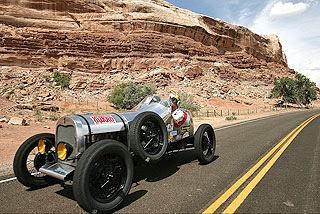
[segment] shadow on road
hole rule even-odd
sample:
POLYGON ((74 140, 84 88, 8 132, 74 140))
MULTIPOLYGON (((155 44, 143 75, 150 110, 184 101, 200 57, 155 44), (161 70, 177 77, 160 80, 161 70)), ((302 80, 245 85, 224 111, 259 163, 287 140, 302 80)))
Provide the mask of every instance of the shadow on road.
POLYGON ((75 199, 73 193, 72 185, 65 185, 63 189, 56 192, 58 194, 62 196, 75 201, 75 199))
MULTIPOLYGON (((158 163, 154 164, 143 164, 145 165, 135 167, 134 171, 134 175, 133 182, 137 185, 139 185, 138 182, 144 180, 148 182, 156 182, 171 176, 177 172, 180 168, 180 166, 194 162, 197 162, 197 159, 194 150, 188 150, 186 151, 181 151, 173 153, 167 154, 165 158, 158 163)), ((213 161, 214 161, 219 158, 219 156, 215 156, 213 161)))
MULTIPOLYGON (((138 186, 140 181, 152 182, 156 182, 162 180, 171 176, 175 174, 180 168, 180 166, 198 161, 197 160, 194 150, 188 150, 186 151, 181 151, 173 153, 167 154, 164 159, 159 162, 155 164, 146 164, 135 166, 134 170, 134 174, 132 187, 138 186)), ((125 199, 123 203, 116 211, 121 209, 127 206, 143 197, 148 191, 146 190, 137 190, 137 191, 130 193, 125 199)), ((72 186, 71 184, 66 184, 63 189, 56 192, 58 194, 71 200, 75 200, 73 193, 72 186)), ((219 156, 215 156, 213 161, 219 158, 219 156)))

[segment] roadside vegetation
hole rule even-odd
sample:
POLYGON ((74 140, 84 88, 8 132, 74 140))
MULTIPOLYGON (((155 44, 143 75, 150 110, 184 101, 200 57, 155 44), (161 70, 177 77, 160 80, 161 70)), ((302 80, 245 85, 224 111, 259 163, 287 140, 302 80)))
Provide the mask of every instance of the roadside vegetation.
POLYGON ((183 94, 179 94, 181 101, 181 106, 180 106, 182 109, 186 109, 192 112, 196 112, 200 110, 200 105, 194 103, 194 101, 193 96, 186 93, 181 93, 183 94))
POLYGON ((237 117, 235 117, 235 113, 233 111, 232 116, 225 117, 227 118, 225 119, 229 121, 233 120, 237 120, 237 117))
POLYGON ((290 103, 293 104, 297 104, 300 106, 304 105, 305 106, 306 106, 312 102, 312 101, 317 99, 317 92, 311 87, 315 85, 310 80, 310 79, 301 74, 297 74, 294 80, 287 77, 285 78, 281 78, 280 81, 275 81, 274 84, 275 85, 271 92, 271 94, 270 98, 280 98, 282 99, 282 103, 286 105, 290 103))
POLYGON ((110 103, 111 103, 118 109, 130 110, 134 107, 146 97, 149 95, 157 93, 156 92, 156 86, 153 84, 149 83, 142 86, 132 82, 128 83, 122 83, 118 85, 115 87, 107 98, 110 103))
MULTIPOLYGON (((70 82, 70 76, 69 74, 61 73, 57 71, 55 72, 54 73, 53 79, 57 86, 62 86, 60 87, 65 88, 69 86, 70 82)), ((47 82, 48 78, 46 77, 44 77, 47 82)))
MULTIPOLYGON (((144 85, 141 85, 131 82, 127 83, 122 83, 115 86, 107 98, 107 100, 117 108, 117 109, 122 110, 129 110, 133 108, 134 107, 146 97, 152 94, 156 94, 156 87, 154 84, 148 83, 144 85)), ((200 106, 199 105, 194 103, 194 100, 192 96, 186 93, 181 93, 179 95, 181 99, 181 108, 189 110, 192 112, 195 112, 200 110, 200 106)))

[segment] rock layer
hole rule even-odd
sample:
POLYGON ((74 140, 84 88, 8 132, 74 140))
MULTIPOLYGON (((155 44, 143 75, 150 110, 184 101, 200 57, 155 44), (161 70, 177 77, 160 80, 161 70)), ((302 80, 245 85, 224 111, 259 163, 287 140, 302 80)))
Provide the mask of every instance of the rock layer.
MULTIPOLYGON (((37 76, 41 72, 52 79, 53 71, 61 71, 70 73, 71 77, 70 92, 74 97, 74 91, 100 91, 104 96, 109 93, 113 86, 122 81, 134 81, 139 83, 154 82, 161 93, 165 94, 169 92, 186 92, 196 96, 196 100, 204 106, 209 105, 208 99, 215 97, 248 103, 248 99, 265 101, 273 81, 282 77, 292 75, 296 72, 288 68, 286 59, 277 35, 265 36, 258 35, 243 27, 227 23, 221 20, 197 14, 190 11, 178 8, 173 5, 161 0, 68 0, 64 1, 56 0, 1 0, 0 5, 0 67, 2 79, 0 86, 6 89, 5 95, 11 99, 26 100, 43 99, 42 92, 34 91, 32 84, 16 78, 9 78, 15 70, 21 77, 35 79, 41 82, 45 82, 41 76, 37 76), (18 91, 17 86, 22 86, 27 88, 18 91)), ((55 84, 43 84, 39 86, 45 91, 51 91, 55 84)), ((51 94, 50 99, 55 100, 58 94, 51 94)))
POLYGON ((130 67, 141 68, 134 64, 144 58, 171 58, 177 55, 196 58, 200 60, 208 60, 215 61, 214 56, 221 55, 230 52, 244 53, 267 62, 275 62, 286 66, 286 59, 282 51, 281 45, 277 37, 260 36, 243 27, 230 24, 220 20, 196 14, 187 10, 180 9, 163 1, 140 0, 126 1, 113 1, 107 0, 93 1, 23 0, 17 1, 5 0, 0 3, 1 12, 0 17, 1 29, 0 34, 2 39, 0 43, 1 65, 42 66, 66 67, 72 69, 99 71, 107 70, 121 67, 130 67))

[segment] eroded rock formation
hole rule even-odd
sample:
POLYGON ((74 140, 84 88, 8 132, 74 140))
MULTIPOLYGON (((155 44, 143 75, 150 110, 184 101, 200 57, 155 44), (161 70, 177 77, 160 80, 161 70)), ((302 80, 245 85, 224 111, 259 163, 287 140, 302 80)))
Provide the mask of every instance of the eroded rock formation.
MULTIPOLYGON (((243 27, 227 23, 223 21, 194 13, 190 11, 178 8, 173 5, 161 0, 68 0, 64 1, 56 0, 1 0, 0 5, 0 63, 3 75, 9 72, 6 66, 16 66, 21 69, 21 74, 27 69, 37 69, 66 71, 72 73, 71 90, 99 90, 104 93, 108 93, 113 86, 121 81, 131 80, 137 82, 152 81, 156 83, 162 93, 169 91, 185 91, 198 96, 195 98, 206 106, 206 100, 215 97, 227 98, 233 100, 238 96, 257 97, 264 100, 270 88, 270 84, 276 79, 296 73, 288 68, 286 58, 277 36, 264 36, 258 35, 243 27), (82 72, 100 75, 91 79, 82 72), (105 85, 106 78, 113 79, 112 84, 105 85), (247 90, 249 85, 256 85, 255 90, 247 90), (157 73, 157 69, 163 70, 157 73)), ((2 81, 2 87, 12 83, 2 81)))

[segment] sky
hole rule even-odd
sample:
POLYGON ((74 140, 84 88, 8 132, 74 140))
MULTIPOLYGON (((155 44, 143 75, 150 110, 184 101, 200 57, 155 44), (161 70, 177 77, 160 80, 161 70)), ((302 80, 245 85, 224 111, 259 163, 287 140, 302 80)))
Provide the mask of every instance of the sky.
POLYGON ((198 13, 223 20, 227 22, 247 27, 252 31, 259 34, 274 34, 278 35, 284 51, 287 57, 289 67, 294 69, 298 72, 303 74, 320 87, 320 0, 258 0, 254 1, 250 0, 166 0, 178 7, 184 8, 192 11, 198 13))

